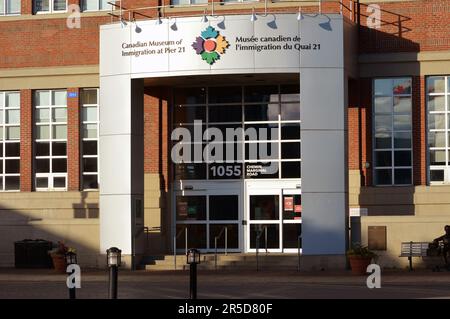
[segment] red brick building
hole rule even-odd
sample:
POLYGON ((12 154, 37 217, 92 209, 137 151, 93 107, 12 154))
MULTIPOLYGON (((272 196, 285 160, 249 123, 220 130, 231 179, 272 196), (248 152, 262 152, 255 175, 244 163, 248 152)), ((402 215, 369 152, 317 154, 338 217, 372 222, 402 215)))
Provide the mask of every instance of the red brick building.
MULTIPOLYGON (((102 165, 101 139, 102 114, 109 106, 101 101, 100 26, 123 24, 137 34, 147 32, 146 23, 158 24, 159 19, 173 31, 182 30, 184 19, 233 20, 234 15, 247 16, 253 23, 267 19, 270 29, 283 33, 283 17, 291 13, 300 21, 339 16, 355 29, 355 37, 343 42, 343 50, 356 50, 351 62, 356 66, 343 94, 348 94, 345 116, 346 156, 345 207, 350 237, 345 243, 362 242, 379 253, 382 266, 397 266, 406 261, 398 259, 401 242, 415 241, 428 242, 441 234, 444 225, 450 224, 450 28, 450 4, 449 0, 321 1, 176 1, 171 4, 159 1, 116 1, 114 8, 103 0, 0 0, 0 115, 2 128, 0 178, 0 266, 11 266, 14 262, 14 242, 27 238, 41 238, 54 241, 63 240, 78 248, 80 263, 88 265, 103 265, 98 189, 107 188, 98 177, 114 166, 102 165)), ((255 237, 259 232, 268 237, 269 247, 273 251, 291 253, 297 251, 302 222, 303 187, 300 166, 306 146, 300 143, 300 115, 283 115, 284 108, 294 113, 302 95, 302 81, 288 72, 249 73, 245 71, 230 75, 196 78, 190 73, 157 78, 146 77, 142 82, 143 194, 131 209, 142 206, 143 220, 132 236, 131 244, 143 246, 137 254, 134 246, 131 255, 171 254, 175 243, 183 252, 186 233, 188 246, 214 252, 214 237, 220 234, 219 247, 223 252, 225 242, 221 231, 226 227, 231 252, 253 253, 256 246, 255 237), (237 125, 242 121, 230 110, 220 110, 221 106, 239 106, 244 127, 278 127, 281 136, 278 140, 279 155, 269 159, 278 165, 277 174, 266 178, 291 186, 277 186, 273 193, 250 190, 247 180, 253 158, 243 156, 238 178, 244 181, 241 189, 232 186, 223 193, 219 182, 210 176, 220 169, 211 164, 175 165, 171 159, 171 131, 177 127, 189 127, 197 119, 223 127, 237 125), (263 217, 268 205, 275 205, 276 217, 263 217), (270 103, 278 105, 276 117, 270 118, 270 103), (220 207, 236 211, 235 216, 225 216, 220 207), (192 181, 194 189, 177 187, 184 182, 192 181), (264 115, 255 106, 265 102, 264 115), (202 188, 201 180, 209 181, 202 188), (202 192, 195 193, 197 185, 202 192)), ((234 46, 232 30, 217 25, 230 46, 234 46)), ((232 54, 225 52, 212 66, 217 66, 232 54)), ((325 265, 330 268, 340 263, 331 258, 325 265)), ((311 267, 316 267, 320 261, 311 257, 311 267)), ((255 182, 255 189, 271 187, 255 182)), ((328 234, 325 226, 316 239, 328 234)), ((319 252, 311 256, 336 255, 319 252)), ((122 151, 119 146, 116 151, 118 159, 122 151)))

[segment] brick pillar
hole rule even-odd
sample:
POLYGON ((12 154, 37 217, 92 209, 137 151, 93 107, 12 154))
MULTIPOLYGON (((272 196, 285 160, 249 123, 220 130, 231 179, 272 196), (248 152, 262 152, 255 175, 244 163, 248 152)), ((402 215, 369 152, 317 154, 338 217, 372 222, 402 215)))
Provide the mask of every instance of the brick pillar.
POLYGON ((425 91, 425 78, 422 76, 414 76, 412 80, 412 113, 413 121, 412 119, 413 143, 413 185, 426 185, 427 180, 426 153, 426 110, 424 93, 425 91))
POLYGON ((20 190, 23 192, 30 192, 33 188, 33 175, 32 171, 33 155, 32 148, 33 150, 33 119, 32 90, 21 90, 20 95, 21 104, 20 121, 20 139, 21 137, 20 146, 20 190))
POLYGON ((22 0, 21 3, 21 15, 31 15, 33 10, 33 6, 32 5, 33 1, 31 0, 22 0))
POLYGON ((79 92, 79 88, 68 88, 67 111, 67 151, 68 187, 69 191, 80 191, 80 115, 79 92), (77 97, 69 97, 69 93, 75 93, 77 97))
POLYGON ((373 175, 373 171, 374 163, 372 159, 372 89, 372 78, 361 78, 360 81, 360 113, 361 111, 360 117, 361 154, 361 162, 364 163, 368 162, 371 166, 367 168, 362 164, 363 180, 365 186, 372 186, 373 175))
POLYGON ((159 127, 160 129, 160 119, 159 98, 154 96, 154 90, 146 90, 144 96, 144 173, 151 173, 156 174, 160 173, 160 141, 161 143, 159 127))

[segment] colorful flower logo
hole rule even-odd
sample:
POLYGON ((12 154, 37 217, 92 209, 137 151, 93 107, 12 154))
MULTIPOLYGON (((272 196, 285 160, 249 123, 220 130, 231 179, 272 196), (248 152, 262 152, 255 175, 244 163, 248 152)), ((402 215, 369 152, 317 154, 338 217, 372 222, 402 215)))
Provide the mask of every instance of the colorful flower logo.
POLYGON ((229 47, 229 43, 225 39, 225 37, 219 34, 220 33, 210 26, 201 32, 201 36, 197 37, 195 42, 192 43, 192 47, 193 47, 197 54, 201 55, 202 59, 211 65, 219 59, 221 54, 225 53, 225 49, 229 47))

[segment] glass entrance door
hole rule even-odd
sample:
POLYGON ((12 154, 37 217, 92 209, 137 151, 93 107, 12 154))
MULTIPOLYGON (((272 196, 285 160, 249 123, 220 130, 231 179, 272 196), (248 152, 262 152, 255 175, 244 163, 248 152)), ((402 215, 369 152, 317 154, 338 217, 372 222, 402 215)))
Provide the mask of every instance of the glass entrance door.
MULTIPOLYGON (((246 251, 255 253, 257 246, 262 253, 266 248, 268 252, 297 252, 299 245, 299 236, 301 233, 301 214, 302 210, 301 201, 301 189, 290 189, 276 188, 272 189, 263 188, 257 189, 247 190, 247 216, 248 224, 246 234, 246 251)), ((300 239, 300 249, 301 247, 301 237, 300 239)))

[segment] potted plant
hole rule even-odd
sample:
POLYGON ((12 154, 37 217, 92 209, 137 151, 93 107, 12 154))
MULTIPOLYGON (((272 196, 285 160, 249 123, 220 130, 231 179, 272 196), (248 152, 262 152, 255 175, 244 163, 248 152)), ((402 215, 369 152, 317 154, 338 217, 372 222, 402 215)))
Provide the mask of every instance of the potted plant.
POLYGON ((57 272, 61 273, 65 273, 66 271, 67 266, 66 259, 66 254, 69 252, 74 252, 75 254, 75 249, 69 247, 64 244, 64 242, 58 241, 58 242, 55 248, 50 251, 49 252, 50 255, 52 259, 54 268, 57 272))
POLYGON ((373 258, 377 256, 374 252, 370 251, 367 246, 363 246, 360 244, 354 244, 351 249, 347 250, 347 256, 349 260, 351 268, 353 274, 358 275, 365 275, 368 265, 370 265, 373 258))

